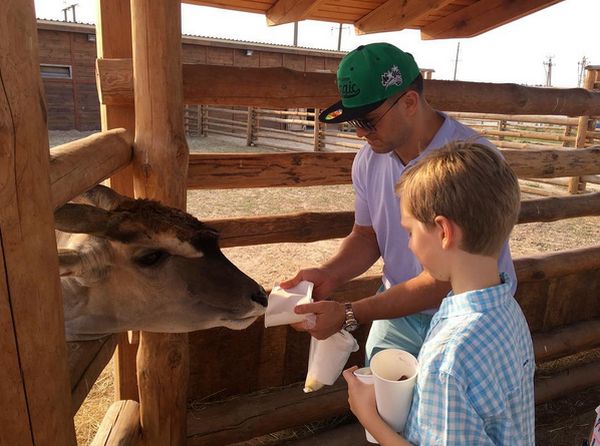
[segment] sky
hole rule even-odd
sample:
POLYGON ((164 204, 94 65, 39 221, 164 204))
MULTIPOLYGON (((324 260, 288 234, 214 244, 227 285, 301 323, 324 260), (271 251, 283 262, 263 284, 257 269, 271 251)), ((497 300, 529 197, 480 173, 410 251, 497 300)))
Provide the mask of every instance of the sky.
MULTIPOLYGON (((564 0, 557 4, 473 38, 426 41, 420 39, 420 32, 411 30, 357 36, 352 25, 343 25, 341 51, 349 51, 362 44, 373 42, 387 41, 413 54, 420 67, 434 69, 433 79, 453 79, 456 67, 456 79, 467 81, 506 82, 530 85, 545 85, 549 59, 552 64, 552 86, 569 88, 578 86, 579 64, 585 56, 587 64, 600 65, 600 11, 598 0, 564 0), (458 61, 456 56, 459 45, 458 61)), ((184 34, 287 45, 293 45, 294 25, 290 24, 268 27, 264 15, 182 4, 182 30, 184 34)), ((338 45, 339 23, 303 21, 298 23, 298 46, 321 49, 336 50, 338 45)), ((96 0, 35 0, 37 18, 64 20, 62 8, 77 2, 76 17, 78 22, 95 23, 96 0)))

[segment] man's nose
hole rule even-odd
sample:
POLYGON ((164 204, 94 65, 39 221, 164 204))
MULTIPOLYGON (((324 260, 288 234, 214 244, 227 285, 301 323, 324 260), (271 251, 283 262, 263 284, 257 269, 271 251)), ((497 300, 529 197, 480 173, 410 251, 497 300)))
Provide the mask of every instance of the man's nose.
POLYGON ((356 127, 356 133, 357 137, 361 138, 367 136, 371 131, 360 127, 356 127))

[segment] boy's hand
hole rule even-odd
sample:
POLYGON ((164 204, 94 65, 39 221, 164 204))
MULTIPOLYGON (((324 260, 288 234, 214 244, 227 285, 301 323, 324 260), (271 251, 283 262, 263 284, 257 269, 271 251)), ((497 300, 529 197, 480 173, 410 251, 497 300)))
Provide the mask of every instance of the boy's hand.
POLYGON ((374 386, 372 385, 361 382, 353 373, 358 367, 354 366, 343 371, 343 376, 348 385, 348 400, 351 410, 363 425, 364 425, 377 414, 374 386))
POLYGON ((345 315, 344 306, 340 303, 333 301, 320 301, 320 302, 298 305, 293 309, 296 314, 307 314, 314 313, 316 317, 314 325, 310 326, 305 322, 291 325, 294 328, 301 331, 307 331, 313 337, 320 340, 326 339, 337 332, 341 330, 345 320, 345 315))

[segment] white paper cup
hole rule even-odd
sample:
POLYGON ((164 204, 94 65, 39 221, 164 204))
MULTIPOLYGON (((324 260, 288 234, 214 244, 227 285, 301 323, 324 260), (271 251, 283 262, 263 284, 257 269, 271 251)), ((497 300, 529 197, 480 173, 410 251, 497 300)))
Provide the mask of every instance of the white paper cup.
MULTIPOLYGON (((364 367, 354 371, 353 374, 362 382, 366 384, 373 385, 373 375, 370 367, 364 367)), ((375 443, 378 444, 377 440, 365 429, 365 433, 367 441, 371 443, 375 443)))
POLYGON ((379 352, 373 356, 370 363, 375 389, 377 408, 380 415, 389 426, 399 433, 403 431, 410 409, 418 368, 418 361, 414 356, 407 352, 397 349, 387 349, 379 352))

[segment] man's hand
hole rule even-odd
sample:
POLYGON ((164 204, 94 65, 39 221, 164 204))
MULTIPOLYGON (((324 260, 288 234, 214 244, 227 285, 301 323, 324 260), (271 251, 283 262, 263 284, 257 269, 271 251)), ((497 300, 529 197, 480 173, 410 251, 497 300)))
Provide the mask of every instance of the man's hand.
POLYGON ((292 325, 296 330, 306 331, 315 338, 321 340, 326 339, 337 332, 341 330, 345 320, 345 312, 343 304, 333 301, 322 301, 313 303, 300 305, 296 306, 294 310, 296 314, 305 314, 314 313, 316 317, 314 325, 308 327, 306 323, 301 323, 292 325))
POLYGON ((322 268, 309 268, 300 270, 293 278, 280 282, 281 288, 285 289, 292 288, 304 280, 312 282, 314 285, 312 296, 314 300, 321 300, 329 297, 337 285, 336 279, 327 269, 320 267, 322 268))

